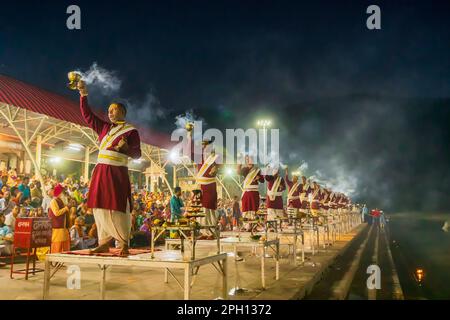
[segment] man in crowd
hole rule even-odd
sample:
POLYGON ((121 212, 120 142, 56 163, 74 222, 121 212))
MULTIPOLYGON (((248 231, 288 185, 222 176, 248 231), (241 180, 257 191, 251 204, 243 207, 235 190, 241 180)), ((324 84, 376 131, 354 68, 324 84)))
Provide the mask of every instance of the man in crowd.
POLYGON ((64 189, 62 185, 58 184, 54 189, 53 193, 54 197, 51 202, 49 210, 48 215, 51 220, 52 224, 52 234, 51 253, 57 253, 70 250, 69 218, 69 209, 66 203, 63 202, 62 197, 64 189))
MULTIPOLYGON (((174 195, 172 196, 170 200, 171 218, 171 222, 174 222, 181 218, 182 215, 184 210, 184 206, 183 202, 181 198, 181 188, 177 186, 174 190, 174 195)), ((170 238, 174 238, 176 237, 176 233, 171 231, 170 234, 170 238)))
POLYGON ((75 219, 75 221, 74 225, 70 228, 70 232, 71 246, 74 249, 87 249, 95 245, 96 241, 96 239, 95 238, 91 238, 87 235, 86 230, 86 228, 84 224, 84 219, 81 215, 75 219))
POLYGON ((4 174, 1 176, 0 183, 0 190, 4 188, 3 187, 7 186, 8 177, 9 176, 4 174))
POLYGON ((379 227, 379 219, 381 214, 379 209, 377 208, 376 208, 371 211, 372 223, 374 225, 377 227, 379 227))
POLYGON ((5 191, 2 197, 0 197, 0 213, 6 216, 7 215, 11 212, 15 205, 11 200, 10 192, 9 191, 5 191))
MULTIPOLYGON (((4 246, 3 251, 6 255, 11 254, 12 250, 13 232, 13 231, 10 227, 5 224, 5 217, 4 215, 0 213, 0 245, 4 246)), ((0 248, 0 253, 1 255, 2 251, 0 248)), ((0 262, 0 266, 2 265, 0 262)))
POLYGON ((240 207, 239 200, 237 196, 234 196, 232 206, 232 217, 233 221, 231 221, 231 230, 233 230, 233 226, 235 226, 239 229, 241 226, 241 212, 240 207))
POLYGON ((28 200, 31 200, 31 193, 29 185, 29 177, 24 177, 21 184, 18 187, 18 189, 21 194, 19 202, 22 204, 28 200))
POLYGON ((19 216, 20 211, 20 207, 17 205, 16 205, 9 214, 5 216, 5 225, 7 225, 13 232, 15 229, 16 218, 19 216))
POLYGON ((39 181, 36 181, 30 184, 30 193, 31 205, 35 208, 40 207, 42 204, 43 198, 41 189, 41 185, 39 181))
POLYGON ((361 212, 362 218, 361 216, 362 223, 364 223, 366 219, 367 216, 368 218, 368 209, 366 205, 367 204, 364 204, 362 209, 361 212))

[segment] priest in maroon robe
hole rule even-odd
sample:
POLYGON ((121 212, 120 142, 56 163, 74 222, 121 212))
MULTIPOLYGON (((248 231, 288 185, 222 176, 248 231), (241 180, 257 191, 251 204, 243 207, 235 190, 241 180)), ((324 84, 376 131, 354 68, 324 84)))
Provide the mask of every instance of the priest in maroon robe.
POLYGON ((93 253, 108 252, 110 241, 114 239, 120 244, 122 256, 128 254, 129 239, 131 230, 131 220, 130 209, 132 205, 131 190, 128 172, 128 157, 135 159, 141 158, 140 139, 137 129, 125 122, 126 108, 122 103, 113 103, 109 106, 108 115, 110 122, 105 121, 96 116, 89 107, 87 97, 88 93, 84 82, 80 81, 78 87, 80 94, 80 107, 82 116, 89 127, 98 134, 99 146, 99 152, 97 162, 92 174, 89 190, 87 205, 92 208, 98 230, 99 246, 91 251, 93 253))

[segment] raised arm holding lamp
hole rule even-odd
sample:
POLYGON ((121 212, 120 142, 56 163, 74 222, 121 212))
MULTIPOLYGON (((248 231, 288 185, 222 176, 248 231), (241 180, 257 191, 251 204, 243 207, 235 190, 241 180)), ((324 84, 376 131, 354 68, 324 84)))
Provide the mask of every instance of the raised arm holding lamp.
POLYGON ((99 246, 90 252, 97 253, 108 252, 111 240, 115 239, 120 245, 122 255, 128 255, 129 240, 131 229, 131 221, 130 208, 132 207, 131 188, 128 172, 128 157, 135 159, 141 158, 140 139, 137 129, 125 121, 126 107, 123 103, 112 103, 108 109, 108 115, 110 122, 105 121, 96 116, 91 110, 88 104, 86 84, 81 79, 76 79, 76 86, 72 84, 71 73, 69 73, 69 88, 78 90, 80 94, 80 105, 81 113, 88 126, 98 134, 99 144, 99 151, 97 163, 92 173, 87 204, 93 211, 98 232, 99 246))

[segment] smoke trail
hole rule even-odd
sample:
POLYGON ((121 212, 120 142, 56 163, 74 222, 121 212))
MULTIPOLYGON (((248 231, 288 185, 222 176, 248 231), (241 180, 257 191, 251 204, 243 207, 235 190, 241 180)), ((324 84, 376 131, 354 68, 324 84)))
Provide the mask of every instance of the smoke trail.
POLYGON ((202 127, 202 131, 200 130, 195 130, 195 127, 192 132, 193 136, 192 137, 194 141, 198 141, 199 142, 201 141, 203 136, 203 132, 202 132, 207 124, 205 120, 202 118, 195 115, 192 109, 191 109, 182 114, 181 114, 175 117, 175 124, 178 130, 183 129, 181 130, 186 130, 186 126, 188 123, 201 122, 202 127))
POLYGON ((189 123, 194 123, 194 121, 202 121, 202 125, 206 125, 206 122, 201 118, 195 115, 192 109, 190 109, 184 113, 177 116, 174 118, 176 119, 175 124, 179 129, 185 129, 186 125, 189 123))
POLYGON ((301 175, 306 175, 306 173, 308 169, 309 166, 307 162, 303 160, 301 165, 299 166, 297 170, 299 171, 301 175))
POLYGON ((155 95, 151 92, 148 92, 145 97, 142 101, 134 99, 123 99, 128 109, 127 113, 127 117, 131 119, 137 119, 134 121, 141 123, 152 123, 159 119, 164 119, 166 116, 164 110, 163 110, 159 101, 155 95))
POLYGON ((99 66, 97 62, 94 62, 87 71, 77 71, 82 75, 82 79, 87 83, 92 102, 96 105, 102 105, 110 103, 112 101, 123 102, 127 107, 127 118, 132 122, 146 125, 151 124, 158 120, 165 118, 165 111, 160 102, 152 90, 146 92, 142 98, 134 98, 124 97, 121 95, 122 81, 116 71, 111 71, 99 66))
POLYGON ((94 62, 87 71, 77 71, 82 75, 82 79, 92 88, 100 93, 104 96, 109 96, 118 92, 121 88, 122 82, 114 71, 109 71, 102 67, 98 66, 97 62, 94 62))

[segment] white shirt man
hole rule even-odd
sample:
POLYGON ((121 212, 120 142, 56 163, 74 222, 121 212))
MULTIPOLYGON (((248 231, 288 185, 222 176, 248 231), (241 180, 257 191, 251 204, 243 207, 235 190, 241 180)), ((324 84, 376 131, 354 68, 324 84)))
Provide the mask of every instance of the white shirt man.
POLYGON ((13 232, 15 229, 16 217, 14 216, 13 211, 5 216, 5 225, 7 225, 13 232))

